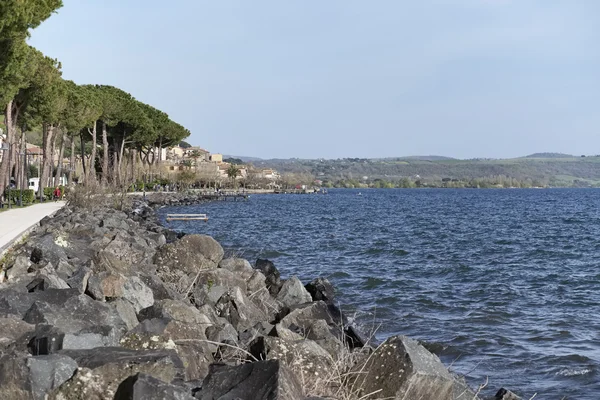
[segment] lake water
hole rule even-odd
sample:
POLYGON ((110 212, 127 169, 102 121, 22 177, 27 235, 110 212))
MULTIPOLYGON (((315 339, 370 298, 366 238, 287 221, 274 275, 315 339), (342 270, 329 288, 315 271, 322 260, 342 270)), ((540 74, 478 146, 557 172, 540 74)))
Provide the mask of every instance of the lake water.
POLYGON ((394 334, 405 334, 425 342, 456 372, 469 375, 471 384, 477 385, 489 378, 489 394, 503 386, 520 393, 527 400, 537 392, 536 399, 600 399, 600 190, 589 189, 535 190, 493 190, 410 189, 406 190, 361 190, 332 190, 326 195, 255 195, 247 202, 218 202, 174 209, 187 212, 208 212, 209 223, 175 222, 166 225, 190 233, 202 233, 214 236, 229 252, 253 261, 258 257, 272 259, 285 277, 296 275, 305 282, 317 276, 329 277, 339 291, 338 299, 344 309, 367 331, 376 326, 379 340, 394 334))

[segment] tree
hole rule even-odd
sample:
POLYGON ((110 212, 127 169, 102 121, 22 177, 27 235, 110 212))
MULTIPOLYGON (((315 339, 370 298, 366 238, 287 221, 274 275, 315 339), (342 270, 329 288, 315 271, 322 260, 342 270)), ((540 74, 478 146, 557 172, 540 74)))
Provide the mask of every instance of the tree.
MULTIPOLYGON (((27 45, 26 40, 29 35, 29 30, 38 26, 55 11, 62 6, 62 0, 48 0, 44 1, 32 0, 2 0, 0 6, 0 106, 4 111, 7 141, 14 149, 17 122, 21 107, 14 105, 14 99, 21 89, 29 85, 33 65, 31 57, 32 48, 27 45)), ((8 179, 10 167, 6 157, 0 166, 0 185, 4 186, 8 179)))
POLYGON ((240 173, 240 171, 239 167, 233 164, 230 164, 227 169, 226 172, 228 178, 232 180, 232 183, 235 189, 235 187, 236 179, 240 173))

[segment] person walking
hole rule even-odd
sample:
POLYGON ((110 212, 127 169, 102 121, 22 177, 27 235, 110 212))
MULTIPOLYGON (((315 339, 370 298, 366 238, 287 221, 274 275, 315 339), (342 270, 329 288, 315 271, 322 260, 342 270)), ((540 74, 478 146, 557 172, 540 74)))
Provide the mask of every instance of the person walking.
POLYGON ((61 191, 59 186, 57 186, 54 191, 53 194, 53 196, 55 200, 55 202, 58 202, 60 200, 61 196, 61 191))

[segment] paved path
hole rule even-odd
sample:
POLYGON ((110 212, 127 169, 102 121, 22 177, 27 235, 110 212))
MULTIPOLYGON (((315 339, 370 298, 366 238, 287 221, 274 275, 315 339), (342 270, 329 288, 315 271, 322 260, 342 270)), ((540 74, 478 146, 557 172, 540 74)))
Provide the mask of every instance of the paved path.
POLYGON ((64 206, 66 202, 62 201, 60 202, 49 202, 33 205, 28 207, 15 209, 6 211, 0 213, 0 254, 4 252, 14 241, 20 238, 23 234, 27 232, 43 218, 54 213, 64 206))

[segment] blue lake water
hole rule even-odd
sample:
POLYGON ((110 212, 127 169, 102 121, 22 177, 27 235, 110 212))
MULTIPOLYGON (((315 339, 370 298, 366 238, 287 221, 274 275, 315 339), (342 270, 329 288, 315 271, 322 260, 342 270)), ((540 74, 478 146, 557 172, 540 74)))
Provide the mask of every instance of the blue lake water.
POLYGON ((476 386, 489 378, 488 395, 503 386, 518 392, 527 400, 537 392, 536 399, 600 399, 600 189, 524 190, 502 190, 400 189, 393 190, 354 190, 332 190, 326 195, 254 195, 246 202, 221 202, 160 210, 163 217, 167 211, 208 212, 209 223, 175 222, 165 225, 187 232, 213 235, 230 253, 253 261, 258 257, 272 259, 285 277, 296 275, 305 282, 317 276, 327 276, 337 288, 340 305, 367 331, 375 327, 379 339, 395 334, 405 334, 425 342, 456 372, 469 375, 469 382, 476 386))

